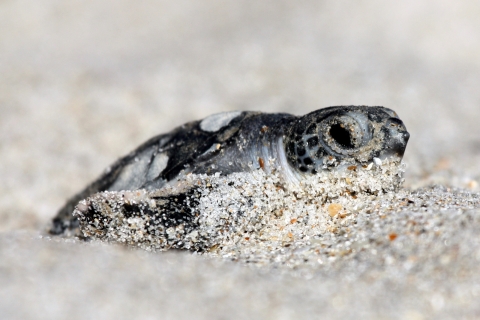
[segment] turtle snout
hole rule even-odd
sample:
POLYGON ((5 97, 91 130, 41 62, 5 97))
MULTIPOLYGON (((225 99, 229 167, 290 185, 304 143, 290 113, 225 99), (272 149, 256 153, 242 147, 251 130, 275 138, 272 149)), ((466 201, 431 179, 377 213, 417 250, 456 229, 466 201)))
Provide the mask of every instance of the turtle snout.
POLYGON ((386 123, 384 127, 385 136, 384 147, 384 154, 389 155, 394 154, 400 157, 403 157, 410 135, 405 126, 401 120, 397 118, 390 118, 386 123))

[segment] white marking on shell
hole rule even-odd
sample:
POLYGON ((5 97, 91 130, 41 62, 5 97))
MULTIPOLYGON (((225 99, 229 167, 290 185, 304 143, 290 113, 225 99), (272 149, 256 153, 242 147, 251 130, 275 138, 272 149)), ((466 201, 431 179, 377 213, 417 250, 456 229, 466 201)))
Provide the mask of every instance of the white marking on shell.
POLYGON ((152 155, 154 150, 151 148, 145 150, 140 154, 134 158, 132 162, 122 168, 122 169, 116 180, 109 189, 111 191, 115 191, 136 189, 142 186, 145 182, 145 174, 152 155))
POLYGON ((227 112, 215 114, 209 116, 201 121, 200 126, 201 129, 208 132, 215 132, 226 126, 234 119, 239 116, 242 112, 240 111, 234 111, 230 112, 227 112))
POLYGON ((379 158, 374 157, 373 160, 373 162, 376 164, 374 165, 381 166, 382 166, 382 160, 379 158))
POLYGON ((154 158, 146 177, 148 181, 150 181, 158 177, 163 171, 167 166, 169 158, 165 153, 160 153, 162 154, 157 154, 154 158))
POLYGON ((134 165, 137 163, 131 163, 123 168, 117 179, 114 184, 108 189, 112 191, 117 191, 131 189, 139 187, 142 184, 138 181, 137 181, 140 174, 139 166, 134 165))

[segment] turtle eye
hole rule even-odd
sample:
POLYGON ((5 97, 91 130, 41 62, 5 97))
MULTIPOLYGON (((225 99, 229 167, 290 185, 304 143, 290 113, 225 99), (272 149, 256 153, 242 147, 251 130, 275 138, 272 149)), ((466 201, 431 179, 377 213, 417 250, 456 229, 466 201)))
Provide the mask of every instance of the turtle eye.
POLYGON ((337 123, 338 124, 334 124, 330 127, 329 134, 338 144, 347 149, 351 149, 354 148, 354 145, 352 137, 348 129, 346 129, 344 125, 337 123))
POLYGON ((351 113, 347 113, 349 114, 335 115, 325 120, 321 130, 325 144, 335 152, 341 154, 350 154, 355 151, 370 140, 370 126, 366 117, 361 114, 351 113))

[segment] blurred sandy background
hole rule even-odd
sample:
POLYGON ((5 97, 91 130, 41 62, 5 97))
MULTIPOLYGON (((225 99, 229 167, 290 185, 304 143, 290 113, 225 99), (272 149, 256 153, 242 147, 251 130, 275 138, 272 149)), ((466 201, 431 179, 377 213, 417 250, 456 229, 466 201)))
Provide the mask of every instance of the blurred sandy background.
POLYGON ((150 137, 188 121, 204 117, 212 113, 237 109, 302 114, 326 106, 347 104, 382 105, 397 110, 412 135, 404 161, 408 162, 407 186, 414 187, 436 182, 477 190, 480 173, 480 4, 473 1, 316 1, 234 1, 70 0, 0 0, 0 221, 0 237, 14 237, 15 246, 22 248, 22 240, 15 238, 18 231, 40 232, 66 199, 96 177, 106 166, 150 137))

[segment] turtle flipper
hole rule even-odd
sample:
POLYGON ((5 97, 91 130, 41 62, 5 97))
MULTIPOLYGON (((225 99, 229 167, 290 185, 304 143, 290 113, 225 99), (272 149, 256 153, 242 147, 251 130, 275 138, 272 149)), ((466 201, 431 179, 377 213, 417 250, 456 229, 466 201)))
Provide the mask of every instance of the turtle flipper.
POLYGON ((199 222, 198 206, 200 195, 194 187, 183 192, 174 194, 166 194, 160 190, 150 191, 143 189, 131 191, 111 191, 99 192, 88 198, 79 202, 73 213, 77 220, 84 237, 113 242, 120 242, 131 246, 147 248, 160 251, 172 248, 201 251, 206 248, 198 232, 199 222))

